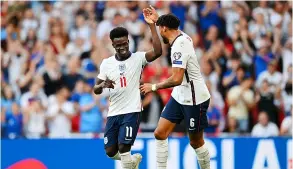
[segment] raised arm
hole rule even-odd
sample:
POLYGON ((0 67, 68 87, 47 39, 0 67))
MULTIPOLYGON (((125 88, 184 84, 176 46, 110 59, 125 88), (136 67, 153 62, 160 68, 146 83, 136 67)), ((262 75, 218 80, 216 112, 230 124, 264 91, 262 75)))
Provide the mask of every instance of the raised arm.
POLYGON ((162 55, 162 48, 159 36, 158 35, 155 24, 158 19, 158 15, 154 8, 151 5, 150 8, 144 9, 143 8, 143 13, 145 21, 146 21, 150 28, 153 41, 153 49, 147 52, 145 56, 147 61, 150 62, 154 61, 156 59, 162 55))

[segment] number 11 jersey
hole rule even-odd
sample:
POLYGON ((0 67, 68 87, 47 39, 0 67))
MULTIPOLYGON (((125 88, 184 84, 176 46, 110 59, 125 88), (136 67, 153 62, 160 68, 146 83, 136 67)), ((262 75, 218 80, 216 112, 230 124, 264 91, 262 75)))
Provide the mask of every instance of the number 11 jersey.
POLYGON ((139 88, 141 75, 144 67, 147 63, 145 56, 146 52, 137 52, 132 54, 128 59, 123 61, 119 61, 113 56, 103 60, 100 66, 100 72, 97 77, 102 80, 106 80, 107 78, 115 82, 114 89, 103 89, 110 91, 110 95, 109 99, 110 103, 108 114, 108 117, 113 116, 130 113, 136 112, 140 112, 142 110, 141 97, 139 88))

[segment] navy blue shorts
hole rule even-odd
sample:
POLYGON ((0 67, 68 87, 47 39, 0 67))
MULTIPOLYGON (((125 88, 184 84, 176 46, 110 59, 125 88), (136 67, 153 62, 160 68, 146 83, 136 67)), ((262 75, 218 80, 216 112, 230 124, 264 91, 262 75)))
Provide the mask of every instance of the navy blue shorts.
POLYGON ((128 144, 133 145, 134 142, 136 138, 139 127, 140 121, 140 113, 142 112, 137 112, 135 113, 131 113, 114 116, 111 116, 107 118, 107 122, 105 127, 104 140, 104 147, 106 148, 117 144, 128 144))
POLYGON ((179 124, 184 118, 185 120, 186 128, 189 133, 193 133, 202 131, 204 128, 208 127, 208 121, 206 113, 209 105, 210 99, 198 105, 183 105, 179 103, 172 97, 169 100, 162 113, 161 116, 162 117, 170 121, 170 122, 179 124))

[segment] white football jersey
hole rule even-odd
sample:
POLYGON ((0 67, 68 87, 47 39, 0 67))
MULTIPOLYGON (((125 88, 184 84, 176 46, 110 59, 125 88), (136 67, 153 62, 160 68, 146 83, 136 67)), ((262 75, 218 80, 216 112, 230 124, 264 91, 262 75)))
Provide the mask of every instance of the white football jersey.
POLYGON ((103 60, 100 67, 100 72, 98 76, 99 79, 104 80, 107 78, 115 82, 114 89, 103 89, 110 91, 110 98, 109 96, 110 104, 108 114, 108 116, 113 116, 130 113, 136 112, 140 112, 142 109, 140 90, 139 90, 141 74, 142 74, 143 68, 147 63, 145 56, 145 52, 136 52, 131 55, 127 60, 121 61, 116 60, 115 55, 103 60))
POLYGON ((176 67, 185 69, 185 75, 181 85, 174 87, 172 92, 172 96, 175 100, 181 104, 186 105, 197 105, 206 101, 210 98, 210 94, 203 78, 200 71, 200 67, 194 49, 192 40, 189 36, 182 32, 182 34, 175 39, 171 45, 171 55, 172 67, 176 67))

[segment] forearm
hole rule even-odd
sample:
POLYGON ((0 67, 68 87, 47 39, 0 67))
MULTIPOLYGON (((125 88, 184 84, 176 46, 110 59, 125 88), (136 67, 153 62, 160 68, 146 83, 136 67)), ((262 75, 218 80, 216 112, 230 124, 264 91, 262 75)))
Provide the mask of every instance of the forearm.
POLYGON ((170 88, 173 87, 177 86, 181 84, 181 82, 178 82, 180 81, 174 79, 173 75, 166 80, 157 84, 156 83, 157 90, 162 89, 170 88))
POLYGON ((151 32, 152 40, 153 48, 154 56, 153 54, 151 58, 148 58, 150 62, 151 61, 152 61, 156 59, 162 55, 162 48, 159 36, 158 35, 155 24, 149 24, 149 25, 151 32))

